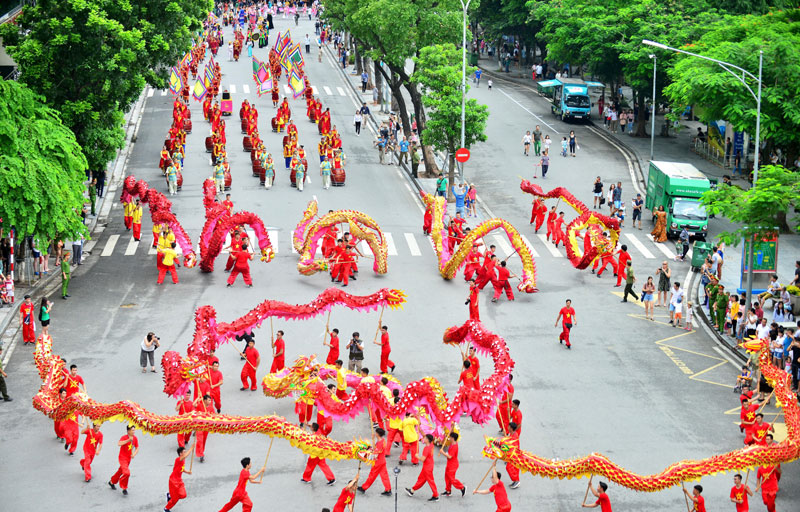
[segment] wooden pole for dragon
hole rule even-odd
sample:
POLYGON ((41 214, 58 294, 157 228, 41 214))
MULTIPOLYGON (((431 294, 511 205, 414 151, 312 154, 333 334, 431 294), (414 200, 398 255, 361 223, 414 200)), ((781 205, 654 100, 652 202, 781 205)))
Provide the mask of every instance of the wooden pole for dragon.
POLYGON ((682 480, 681 484, 684 495, 687 511, 687 512, 691 512, 691 509, 689 505, 688 494, 685 488, 684 483, 682 480))
POLYGON ((775 392, 774 388, 773 390, 767 398, 760 407, 757 413, 761 413, 766 405, 771 401, 771 399, 775 392))
POLYGON ((377 341, 378 333, 379 335, 382 325, 382 317, 385 309, 385 305, 381 307, 381 312, 379 316, 378 324, 376 332, 374 338, 373 342, 376 343, 377 341))
POLYGON ((481 486, 491 471, 495 468, 497 461, 495 458, 492 465, 487 471, 479 483, 475 488, 476 491, 480 489, 481 486))
POLYGON ((588 494, 591 488, 591 485, 593 477, 593 473, 592 473, 588 482, 584 497, 582 502, 582 506, 586 504, 586 499, 588 498, 588 494))
POLYGON ((264 464, 262 467, 262 468, 266 468, 266 467, 271 450, 275 438, 273 437, 272 436, 270 443, 266 456, 264 464))

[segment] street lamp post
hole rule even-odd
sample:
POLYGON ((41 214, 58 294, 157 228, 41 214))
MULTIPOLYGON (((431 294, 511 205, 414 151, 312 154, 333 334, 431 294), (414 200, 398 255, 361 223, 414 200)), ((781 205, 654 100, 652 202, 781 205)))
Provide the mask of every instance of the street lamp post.
MULTIPOLYGON (((462 49, 462 85, 461 126, 461 142, 460 146, 461 148, 465 147, 465 104, 466 82, 466 43, 467 21, 468 10, 471 0, 467 0, 465 5, 464 0, 460 0, 462 6, 463 12, 462 49)), ((464 181, 463 162, 462 164, 461 180, 464 181)))
POLYGON ((651 116, 651 134, 650 157, 650 161, 653 161, 654 155, 654 140, 655 126, 656 104, 656 83, 657 61, 657 56, 654 54, 650 54, 650 56, 653 60, 653 78, 652 101, 652 106, 653 110, 651 116))
MULTIPOLYGON (((716 63, 742 83, 756 101, 757 108, 754 159, 753 188, 757 185, 759 165, 760 136, 761 98, 762 92, 763 50, 759 51, 759 68, 757 77, 743 68, 727 62, 690 52, 672 47, 650 40, 642 40, 643 44, 688 55, 716 63), (748 77, 756 82, 758 86, 757 92, 753 90, 747 82, 748 77)), ((746 296, 748 302, 752 302, 753 271, 754 253, 754 240, 750 240, 751 244, 748 256, 748 267, 746 296)))

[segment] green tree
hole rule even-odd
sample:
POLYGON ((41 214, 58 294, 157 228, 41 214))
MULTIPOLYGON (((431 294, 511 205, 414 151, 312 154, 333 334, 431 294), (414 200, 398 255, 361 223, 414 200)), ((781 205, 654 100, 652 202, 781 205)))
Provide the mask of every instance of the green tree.
MULTIPOLYGON (((421 85, 424 106, 428 109, 428 121, 422 133, 422 142, 449 153, 449 172, 448 183, 452 186, 455 176, 455 151, 461 147, 461 106, 462 58, 461 51, 452 44, 442 44, 422 48, 418 56, 414 60, 416 70, 412 76, 412 82, 421 85)), ((465 106, 465 146, 469 148, 476 142, 486 141, 485 128, 489 114, 487 106, 479 104, 475 99, 467 99, 465 106)), ((472 73, 475 68, 467 68, 467 74, 472 73)), ((452 198, 452 188, 448 192, 448 197, 452 198)))
MULTIPOLYGON (((763 80, 761 114, 761 139, 768 141, 765 157, 774 145, 782 148, 790 164, 800 153, 800 105, 796 100, 800 92, 800 8, 758 16, 728 16, 710 26, 708 31, 694 43, 685 47, 689 51, 737 65, 756 75, 758 71, 759 51, 764 50, 763 80)), ((742 84, 717 64, 689 56, 680 56, 669 74, 674 82, 665 89, 665 94, 680 108, 686 105, 703 106, 702 121, 727 120, 738 130, 755 135, 756 115, 756 100, 742 84)), ((757 93, 756 81, 747 80, 751 89, 757 93)))
POLYGON ((76 212, 83 204, 84 179, 87 162, 71 130, 62 123, 56 111, 44 105, 42 98, 20 83, 0 79, 0 191, 0 215, 4 228, 15 227, 21 236, 33 235, 45 245, 47 241, 62 235, 70 236, 86 232, 81 218, 76 212))
POLYGON ((129 109, 147 83, 157 87, 163 87, 169 67, 175 64, 191 46, 192 34, 212 5, 210 0, 40 0, 33 6, 26 6, 16 23, 3 26, 0 31, 9 53, 19 66, 21 73, 20 80, 45 98, 48 105, 58 110, 65 124, 72 129, 87 156, 91 169, 103 168, 124 144, 122 126, 123 113, 129 109))

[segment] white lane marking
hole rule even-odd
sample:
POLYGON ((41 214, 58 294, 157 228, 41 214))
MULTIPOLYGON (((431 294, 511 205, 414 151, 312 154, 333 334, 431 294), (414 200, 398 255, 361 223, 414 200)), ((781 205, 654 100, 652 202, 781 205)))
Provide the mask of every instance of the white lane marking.
POLYGON ((371 253, 371 250, 369 246, 366 241, 363 240, 359 242, 358 246, 361 253, 366 255, 367 254, 371 253))
POLYGON ((675 254, 668 248, 663 243, 659 243, 655 242, 653 236, 650 234, 646 234, 646 237, 666 256, 671 259, 675 259, 675 254))
POLYGON ((540 239, 545 246, 549 253, 554 257, 563 257, 557 248, 552 243, 548 241, 545 234, 537 234, 536 236, 540 239))
POLYGON ((315 96, 316 95, 318 94, 318 90, 316 86, 312 85, 312 92, 315 96))
POLYGON ((394 242, 391 233, 384 233, 384 237, 386 241, 387 247, 387 252, 389 256, 396 256, 398 253, 394 242))
POLYGON ((340 96, 346 96, 346 94, 344 90, 340 87, 337 87, 337 90, 340 96))
POLYGON ((110 256, 113 252, 115 246, 120 236, 116 234, 110 236, 102 251, 101 256, 105 257, 110 256))
POLYGON ((98 240, 90 240, 84 244, 84 251, 82 252, 90 253, 96 244, 98 240))
POLYGON ((537 115, 532 112, 516 100, 502 90, 503 89, 495 88, 524 110, 537 119, 542 123, 551 129, 554 133, 558 134, 560 133, 553 126, 549 124, 537 115))
POLYGON ((284 90, 287 95, 292 94, 293 92, 291 88, 288 85, 284 84, 284 90))
POLYGON ((647 259, 655 259, 655 257, 634 235, 630 233, 626 233, 625 236, 643 256, 647 259))
POLYGON ((135 254, 137 249, 139 245, 139 241, 136 241, 132 236, 127 246, 124 254, 125 256, 129 256, 135 254))
POLYGON ((152 97, 154 94, 155 90, 153 88, 149 88, 148 92, 147 97, 152 97))
POLYGON ((500 235, 493 235, 494 239, 496 243, 500 248, 500 249, 504 254, 504 256, 510 256, 514 251, 512 247, 507 240, 507 239, 500 235))
POLYGON ((268 235, 270 239, 274 253, 278 255, 279 247, 278 245, 279 235, 277 230, 268 230, 268 235))
POLYGON ((162 90, 160 94, 162 96, 166 96, 167 94, 167 90, 162 90))
POLYGON ((411 251, 412 256, 420 256, 421 252, 414 235, 411 233, 404 233, 404 236, 409 247, 410 253, 411 251))
POLYGON ((151 246, 148 251, 148 255, 152 256, 157 254, 157 248, 152 246, 151 246))
POLYGON ((236 88, 235 84, 230 84, 229 87, 229 91, 231 94, 235 94, 236 92, 236 88))
POLYGON ((532 244, 525 235, 521 235, 521 237, 523 241, 526 245, 528 249, 531 253, 533 257, 538 258, 539 256, 538 252, 536 250, 532 244))
POLYGON ((331 89, 327 86, 323 86, 323 88, 328 96, 333 94, 331 89))
POLYGON ((243 93, 246 94, 250 94, 250 89, 248 84, 244 84, 243 87, 243 93))
POLYGON ((603 133, 592 126, 588 128, 599 137, 606 141, 620 152, 626 160, 632 184, 637 193, 645 195, 645 191, 642 190, 636 175, 633 162, 626 151, 614 140, 612 136, 609 136, 603 133))
POLYGON ((419 196, 413 192, 411 188, 408 183, 404 183, 406 188, 411 196, 412 200, 413 203, 419 208, 420 212, 424 214, 425 210, 421 204, 419 200, 419 196))

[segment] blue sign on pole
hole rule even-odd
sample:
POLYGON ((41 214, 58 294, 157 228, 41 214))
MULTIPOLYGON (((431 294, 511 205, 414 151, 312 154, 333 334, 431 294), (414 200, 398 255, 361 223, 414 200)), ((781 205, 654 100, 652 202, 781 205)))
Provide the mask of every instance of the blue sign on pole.
POLYGON ((737 153, 743 151, 744 141, 744 132, 735 131, 733 140, 734 148, 734 152, 737 153))

